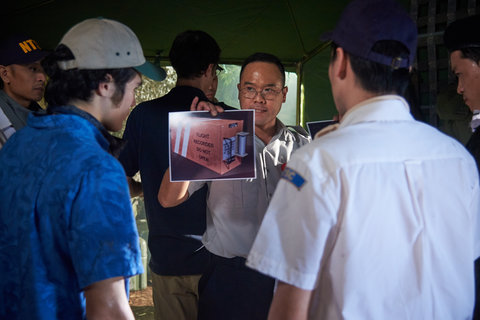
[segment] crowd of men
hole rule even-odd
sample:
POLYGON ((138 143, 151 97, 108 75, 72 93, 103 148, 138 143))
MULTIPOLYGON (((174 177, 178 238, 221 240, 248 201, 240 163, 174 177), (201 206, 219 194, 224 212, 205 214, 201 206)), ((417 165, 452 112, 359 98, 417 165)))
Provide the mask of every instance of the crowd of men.
POLYGON ((215 99, 222 50, 213 37, 200 30, 188 30, 176 35, 168 56, 177 76, 176 86, 165 96, 135 105, 135 91, 142 83, 141 74, 158 81, 165 79, 165 71, 146 62, 139 39, 129 27, 117 21, 101 18, 83 20, 66 32, 53 52, 44 51, 32 38, 15 34, 0 41, 0 278, 0 319, 134 319, 128 303, 128 279, 147 270, 142 265, 137 230, 129 198, 144 196, 147 219, 155 319, 480 319, 476 298, 480 250, 480 190, 478 169, 480 158, 480 80, 480 36, 470 31, 480 29, 480 14, 456 21, 447 26, 444 36, 452 71, 458 79, 457 90, 473 113, 471 137, 466 146, 429 125, 415 120, 404 97, 417 48, 417 26, 396 0, 353 0, 346 6, 334 30, 323 35, 321 41, 332 41, 328 75, 339 121, 312 140, 302 128, 285 126, 277 117, 288 93, 283 63, 273 53, 253 52, 241 65, 238 93, 240 109, 255 111, 254 151, 256 179, 170 181, 168 116, 169 112, 207 110, 213 117, 232 108, 215 99), (122 140, 108 133, 121 130, 124 119, 128 119, 122 140), (47 104, 45 111, 37 104, 43 97, 47 104), (133 178, 140 172, 141 182, 133 178))

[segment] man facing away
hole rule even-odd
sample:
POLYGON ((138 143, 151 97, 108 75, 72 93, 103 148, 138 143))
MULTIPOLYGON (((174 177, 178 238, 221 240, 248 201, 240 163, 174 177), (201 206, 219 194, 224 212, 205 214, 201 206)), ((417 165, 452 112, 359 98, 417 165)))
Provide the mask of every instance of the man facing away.
MULTIPOLYGON (((457 93, 462 95, 465 104, 469 107, 473 114, 471 125, 473 133, 467 142, 466 147, 474 157, 477 165, 477 170, 480 170, 480 130, 476 130, 480 125, 480 36, 474 30, 480 29, 480 15, 476 15, 458 20, 450 24, 445 31, 444 36, 444 42, 450 54, 450 63, 452 71, 456 76, 458 81, 457 88, 457 93)), ((475 261, 476 287, 476 301, 475 306, 474 319, 480 319, 480 261, 475 261)))
POLYGON ((279 59, 271 54, 255 53, 246 59, 242 65, 238 87, 239 92, 238 96, 241 108, 255 110, 256 179, 236 180, 220 180, 208 182, 170 182, 168 170, 164 176, 158 195, 159 201, 165 206, 179 205, 189 197, 195 196, 197 190, 207 184, 209 189, 207 200, 207 229, 203 237, 203 243, 211 254, 212 262, 200 281, 199 319, 265 319, 273 296, 274 280, 245 266, 245 259, 249 251, 280 176, 282 166, 289 161, 292 152, 308 142, 308 138, 288 129, 277 117, 281 107, 285 101, 288 89, 285 85, 285 70, 279 59))
POLYGON ((480 254, 479 213, 479 182, 474 161, 460 143, 429 126, 413 119, 406 102, 400 95, 408 84, 409 69, 414 61, 417 37, 416 25, 397 2, 392 0, 353 0, 345 9, 334 31, 324 38, 332 41, 332 54, 328 72, 335 104, 340 116, 339 128, 318 138, 295 154, 283 174, 248 258, 246 264, 279 280, 268 319, 470 319, 473 310, 474 292, 474 261, 480 254))
POLYGON ((28 114, 32 111, 38 111, 42 108, 36 103, 43 98, 46 77, 40 62, 49 52, 42 50, 36 41, 27 36, 21 35, 12 35, 0 40, 0 119, 0 148, 13 133, 26 125, 28 114))
POLYGON ((171 63, 177 74, 177 84, 166 96, 139 104, 130 114, 123 137, 127 144, 119 158, 125 169, 131 188, 132 196, 143 194, 149 231, 148 244, 151 255, 149 266, 152 272, 153 286, 153 294, 155 319, 197 319, 198 281, 208 262, 208 253, 202 246, 200 238, 205 230, 206 188, 202 189, 182 205, 174 208, 163 208, 157 200, 157 195, 163 174, 169 165, 168 134, 168 112, 188 111, 193 99, 197 97, 202 101, 208 101, 205 93, 212 87, 219 61, 220 49, 215 40, 205 32, 188 30, 177 35, 169 53, 171 63), (141 177, 141 184, 132 179, 139 170, 141 177))
POLYGON ((127 298, 128 291, 127 278, 143 272, 137 232, 124 171, 114 156, 120 144, 106 130, 118 131, 135 102, 135 89, 142 83, 137 69, 142 71, 146 62, 138 39, 128 27, 116 21, 105 19, 88 19, 74 26, 66 33, 53 53, 42 62, 50 78, 45 94, 48 105, 48 114, 30 114, 26 126, 10 138, 0 152, 0 273, 0 319, 134 319, 127 298))

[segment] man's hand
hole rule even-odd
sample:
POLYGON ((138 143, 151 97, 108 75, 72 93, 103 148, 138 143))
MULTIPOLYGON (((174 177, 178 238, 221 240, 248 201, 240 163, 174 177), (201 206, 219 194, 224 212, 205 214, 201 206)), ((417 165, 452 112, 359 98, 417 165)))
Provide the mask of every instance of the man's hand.
POLYGON ((195 97, 192 102, 190 109, 192 111, 210 111, 211 115, 216 117, 218 113, 224 112, 224 110, 222 107, 215 105, 210 102, 206 101, 200 101, 199 103, 199 98, 195 97))

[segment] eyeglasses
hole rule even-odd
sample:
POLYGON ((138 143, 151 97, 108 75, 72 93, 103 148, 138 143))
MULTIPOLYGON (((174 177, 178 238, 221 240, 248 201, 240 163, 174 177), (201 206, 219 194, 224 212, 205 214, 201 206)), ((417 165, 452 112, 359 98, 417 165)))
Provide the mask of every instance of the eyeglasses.
POLYGON ((221 66, 217 65, 216 68, 216 76, 218 77, 220 73, 224 70, 221 66))
POLYGON ((282 90, 277 90, 273 88, 269 87, 267 87, 261 90, 262 91, 257 91, 254 87, 248 86, 241 89, 240 92, 243 97, 249 99, 253 99, 259 94, 266 100, 272 100, 276 98, 277 96, 281 91, 282 90))

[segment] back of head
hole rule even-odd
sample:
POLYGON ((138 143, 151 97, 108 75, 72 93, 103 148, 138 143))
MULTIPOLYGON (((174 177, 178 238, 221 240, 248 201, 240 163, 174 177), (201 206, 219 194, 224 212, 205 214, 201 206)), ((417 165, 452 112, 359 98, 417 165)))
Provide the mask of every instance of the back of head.
POLYGON ((355 73, 360 84, 364 90, 378 94, 403 94, 409 82, 409 70, 414 62, 417 43, 417 27, 406 11, 394 0, 354 0, 347 6, 334 30, 322 36, 322 40, 331 40, 335 47, 341 47, 350 57, 352 68, 355 73))
POLYGON ((89 101, 93 93, 100 83, 107 81, 107 75, 111 75, 122 95, 126 83, 136 75, 134 68, 148 76, 155 78, 159 75, 148 72, 151 70, 143 55, 142 49, 137 37, 129 27, 117 21, 97 18, 85 20, 74 26, 66 33, 53 53, 43 61, 42 65, 50 79, 46 89, 45 98, 49 106, 63 105, 72 100, 89 101))
POLYGON ((242 65, 240 73, 240 79, 246 66, 251 63, 256 62, 262 62, 271 63, 277 66, 282 76, 283 85, 285 85, 285 69, 279 58, 274 55, 268 53, 258 52, 251 55, 245 59, 242 65))
POLYGON ((49 107, 66 105, 73 100, 88 101, 92 98, 94 90, 97 89, 100 83, 108 81, 108 74, 112 77, 120 92, 121 96, 123 96, 125 85, 136 75, 136 71, 132 68, 96 69, 75 69, 63 70, 58 64, 75 58, 73 53, 67 46, 60 44, 53 53, 42 61, 42 65, 49 78, 45 93, 45 99, 49 107))
POLYGON ((207 69, 210 64, 218 64, 221 51, 217 43, 210 35, 205 32, 197 30, 188 30, 181 33, 175 38, 169 53, 169 59, 179 78, 191 79, 202 75, 207 69))
POLYGON ((479 64, 480 58, 480 34, 476 31, 480 29, 480 14, 471 16, 457 20, 448 25, 444 33, 444 43, 450 53, 459 49, 462 53, 463 57, 468 58, 479 64))

